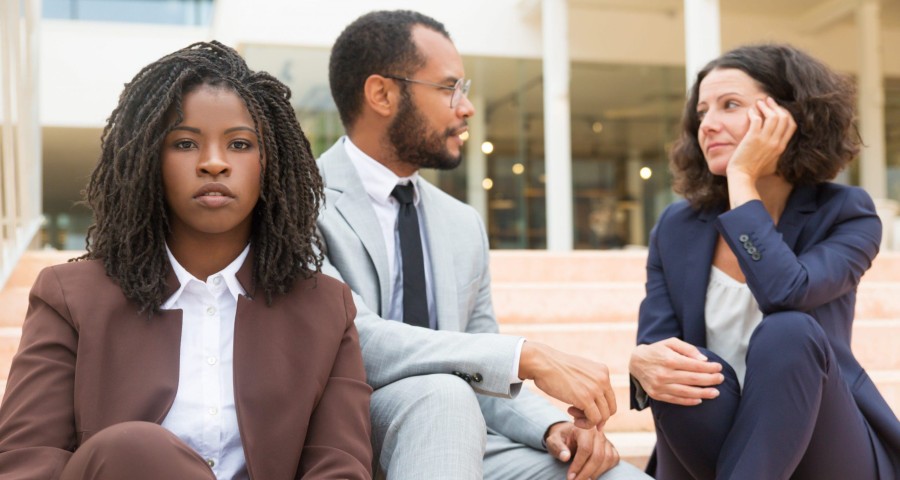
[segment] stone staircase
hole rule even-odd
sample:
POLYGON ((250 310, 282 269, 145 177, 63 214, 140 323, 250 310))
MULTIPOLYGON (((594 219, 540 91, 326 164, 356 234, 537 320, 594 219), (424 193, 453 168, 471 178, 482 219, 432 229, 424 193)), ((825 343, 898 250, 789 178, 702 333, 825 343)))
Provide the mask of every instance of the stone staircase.
MULTIPOLYGON (((609 366, 617 397, 618 413, 607 423, 606 430, 624 458, 642 468, 656 439, 649 411, 638 412, 629 410, 627 362, 635 341, 637 312, 643 293, 645 251, 579 251, 568 253, 557 253, 538 251, 494 251, 491 255, 494 305, 503 333, 515 334, 602 362, 609 366)), ((894 410, 900 413, 900 315, 900 253, 883 252, 860 284, 853 342, 854 351, 894 410)), ((4 387, 11 358, 16 351, 30 287, 41 268, 79 256, 81 252, 30 251, 22 258, 0 295, 0 394, 4 387)))
MULTIPOLYGON (((635 342, 638 307, 644 295, 646 251, 625 250, 621 251, 579 251, 568 253, 529 251, 493 251, 491 257, 494 306, 503 333, 514 334, 604 363, 609 367, 617 399, 618 411, 607 423, 606 430, 622 457, 641 467, 645 465, 655 440, 653 424, 649 410, 638 412, 629 409, 628 359, 635 342)), ((900 331, 900 253, 883 252, 860 283, 853 337, 853 350, 896 413, 900 411, 900 331)))

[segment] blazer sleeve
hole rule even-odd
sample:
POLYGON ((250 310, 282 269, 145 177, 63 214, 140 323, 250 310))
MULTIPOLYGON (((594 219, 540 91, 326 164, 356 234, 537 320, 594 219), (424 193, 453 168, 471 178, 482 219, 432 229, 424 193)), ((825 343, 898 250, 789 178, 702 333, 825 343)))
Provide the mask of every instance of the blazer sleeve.
POLYGON ((62 286, 51 266, 40 273, 29 295, 29 304, 18 351, 13 360, 0 412, 0 479, 57 479, 76 447, 76 432, 74 418, 74 379, 78 334, 71 322, 62 286))
MULTIPOLYGON (((469 383, 477 393, 510 398, 519 392, 510 386, 509 377, 519 337, 496 335, 496 325, 492 327, 481 318, 485 310, 489 305, 489 277, 483 277, 476 305, 480 320, 470 324, 466 332, 425 329, 383 319, 366 305, 362 297, 354 292, 353 297, 357 312, 355 323, 358 330, 368 384, 377 389, 401 379, 421 375, 461 372, 480 373, 483 381, 469 383)), ((323 273, 343 281, 343 276, 326 255, 322 267, 323 273)))
POLYGON ((372 390, 366 382, 357 331, 354 325, 356 310, 349 288, 343 284, 344 318, 344 333, 328 381, 312 414, 298 472, 298 478, 319 479, 323 478, 368 479, 372 478, 372 449, 370 441, 371 430, 369 412, 370 397, 372 390))
POLYGON ((850 187, 825 202, 810 222, 818 222, 812 228, 825 229, 820 239, 796 253, 787 245, 760 200, 751 201, 719 216, 716 222, 717 228, 737 257, 748 284, 764 314, 787 310, 806 311, 821 306, 855 290, 863 274, 870 266, 879 249, 882 227, 871 198, 862 189, 850 187))

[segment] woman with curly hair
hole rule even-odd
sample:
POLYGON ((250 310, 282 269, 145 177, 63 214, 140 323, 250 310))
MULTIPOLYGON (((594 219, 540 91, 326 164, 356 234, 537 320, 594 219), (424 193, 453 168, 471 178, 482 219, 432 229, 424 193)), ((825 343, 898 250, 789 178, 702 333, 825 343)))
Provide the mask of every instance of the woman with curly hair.
POLYGON ((640 307, 637 344, 630 361, 633 408, 652 407, 658 442, 649 470, 661 479, 895 479, 900 468, 900 423, 849 349, 858 282, 878 252, 882 228, 871 199, 862 189, 828 182, 857 155, 860 142, 854 126, 854 90, 851 83, 805 53, 786 45, 762 45, 737 48, 710 62, 698 75, 685 108, 682 133, 671 154, 675 191, 686 198, 664 210, 651 235, 647 267, 646 296, 640 307))
POLYGON ((369 397, 354 321, 355 309, 348 287, 319 273, 321 262, 314 226, 324 190, 308 142, 292 112, 289 89, 266 72, 253 72, 233 49, 214 42, 193 44, 143 68, 126 87, 102 134, 102 153, 85 192, 95 220, 87 235, 87 253, 76 261, 43 269, 33 286, 19 350, 14 358, 0 413, 0 477, 7 479, 221 479, 370 478, 369 397))

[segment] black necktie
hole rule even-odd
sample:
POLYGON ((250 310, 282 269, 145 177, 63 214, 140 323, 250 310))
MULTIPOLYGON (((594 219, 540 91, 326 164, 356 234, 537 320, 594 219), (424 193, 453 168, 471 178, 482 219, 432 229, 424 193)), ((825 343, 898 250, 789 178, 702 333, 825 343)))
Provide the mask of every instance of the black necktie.
POLYGON ((429 328, 429 322, 423 252, 416 208, 413 202, 414 198, 414 188, 411 183, 406 185, 396 185, 391 195, 399 201, 400 205, 398 220, 398 227, 400 243, 402 267, 403 293, 403 322, 411 325, 429 328))

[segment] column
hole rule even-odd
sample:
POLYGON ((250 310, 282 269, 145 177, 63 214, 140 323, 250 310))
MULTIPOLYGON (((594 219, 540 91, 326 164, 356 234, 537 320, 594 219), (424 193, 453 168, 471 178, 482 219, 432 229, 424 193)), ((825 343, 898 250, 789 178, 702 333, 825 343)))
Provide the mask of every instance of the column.
POLYGON ((860 134, 865 145, 861 151, 860 166, 860 184, 874 198, 886 198, 886 161, 884 104, 885 100, 881 57, 882 53, 879 3, 874 0, 861 1, 856 13, 857 29, 859 41, 858 101, 859 123, 860 134))
MULTIPOLYGON (((483 187, 483 181, 487 176, 487 156, 481 151, 481 145, 486 139, 486 121, 485 100, 482 94, 468 98, 475 108, 476 114, 468 119, 469 136, 465 144, 465 157, 467 173, 467 203, 475 209, 481 216, 487 227, 488 225, 487 192, 483 187)), ((484 84, 478 84, 480 88, 484 84)))
POLYGON ((569 94, 570 84, 570 74, 568 32, 568 6, 566 0, 542 0, 544 109, 544 141, 546 182, 545 186, 546 200, 547 249, 551 251, 570 251, 573 247, 573 199, 571 171, 571 135, 569 94))
POLYGON ((696 78, 697 73, 710 61, 719 56, 721 51, 719 0, 684 0, 685 42, 685 59, 686 87, 689 92, 696 78))

